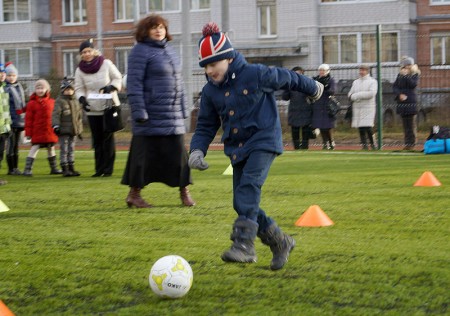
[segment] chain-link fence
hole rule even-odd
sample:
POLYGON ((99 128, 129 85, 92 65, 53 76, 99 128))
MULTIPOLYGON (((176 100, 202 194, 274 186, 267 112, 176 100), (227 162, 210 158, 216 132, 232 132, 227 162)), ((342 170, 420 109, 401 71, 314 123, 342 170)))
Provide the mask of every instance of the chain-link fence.
MULTIPOLYGON (((418 113, 417 117, 418 137, 418 144, 422 144, 433 125, 450 126, 450 71, 443 69, 435 69, 429 65, 418 65, 421 72, 418 90, 418 113)), ((392 87, 399 70, 399 65, 383 66, 381 70, 382 82, 382 124, 378 124, 376 115, 374 133, 377 134, 377 127, 382 126, 383 145, 387 147, 392 146, 400 146, 402 142, 402 124, 400 116, 396 112, 397 104, 392 87)), ((337 146, 342 145, 359 145, 358 132, 350 127, 350 121, 344 117, 350 104, 347 94, 354 80, 358 78, 358 67, 342 67, 331 70, 331 75, 337 83, 336 97, 340 101, 341 109, 338 115, 334 132, 337 146)), ((196 72, 184 82, 190 85, 193 92, 193 99, 191 105, 191 117, 187 120, 188 132, 193 132, 195 129, 201 91, 206 81, 204 72, 196 72)), ((287 121, 289 102, 281 100, 281 91, 276 93, 278 102, 280 117, 286 145, 290 145, 290 127, 287 121)), ((120 94, 123 106, 122 114, 125 121, 130 123, 130 113, 125 91, 120 94)), ((33 91, 34 83, 38 78, 25 78, 20 80, 26 89, 28 96, 33 91)), ((52 88, 52 94, 55 98, 59 92, 59 85, 61 78, 48 78, 52 88)), ((305 69, 305 76, 312 77, 317 75, 317 69, 305 69)), ((375 65, 372 66, 372 77, 377 78, 375 65)), ((314 145, 314 139, 312 145, 321 146, 318 139, 314 145)))

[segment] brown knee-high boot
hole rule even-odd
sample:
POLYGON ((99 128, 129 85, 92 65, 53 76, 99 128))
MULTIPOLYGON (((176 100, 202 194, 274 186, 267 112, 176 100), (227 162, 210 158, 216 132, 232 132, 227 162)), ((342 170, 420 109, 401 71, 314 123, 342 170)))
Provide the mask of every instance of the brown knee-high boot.
POLYGON ((193 200, 187 187, 180 187, 180 197, 183 205, 186 206, 193 206, 195 205, 195 201, 193 200))
POLYGON ((140 194, 141 188, 134 187, 130 187, 130 190, 128 195, 126 199, 126 203, 130 209, 133 205, 137 208, 151 208, 152 206, 153 205, 149 204, 143 199, 142 198, 140 194))

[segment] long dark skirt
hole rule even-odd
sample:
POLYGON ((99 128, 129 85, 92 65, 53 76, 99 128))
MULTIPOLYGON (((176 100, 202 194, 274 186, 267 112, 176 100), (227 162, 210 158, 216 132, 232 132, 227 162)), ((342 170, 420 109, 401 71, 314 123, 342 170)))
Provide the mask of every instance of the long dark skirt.
POLYGON ((172 187, 184 187, 192 183, 188 161, 188 155, 184 145, 184 135, 170 135, 168 136, 133 136, 131 142, 127 163, 121 183, 133 187, 143 188, 150 183, 157 182, 163 183, 172 187))

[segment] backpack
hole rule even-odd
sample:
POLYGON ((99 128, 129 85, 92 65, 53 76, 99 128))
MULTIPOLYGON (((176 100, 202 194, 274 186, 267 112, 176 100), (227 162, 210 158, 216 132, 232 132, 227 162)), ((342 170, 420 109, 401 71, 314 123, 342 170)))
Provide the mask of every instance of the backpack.
POLYGON ((424 154, 428 154, 450 153, 450 128, 437 126, 433 126, 429 135, 424 145, 424 154))

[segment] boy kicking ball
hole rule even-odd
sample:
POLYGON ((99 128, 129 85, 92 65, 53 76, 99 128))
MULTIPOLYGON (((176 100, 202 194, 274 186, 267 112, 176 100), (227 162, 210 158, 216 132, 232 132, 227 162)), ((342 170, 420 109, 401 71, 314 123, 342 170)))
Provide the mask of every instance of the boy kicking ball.
POLYGON ((203 36, 199 43, 199 65, 204 68, 208 81, 203 89, 197 124, 190 146, 189 166, 193 169, 205 170, 209 167, 204 157, 221 124, 223 129, 224 153, 230 158, 233 169, 233 206, 238 216, 234 223, 231 238, 233 242, 231 248, 223 253, 222 260, 226 262, 238 262, 247 263, 256 262, 257 258, 254 246, 254 241, 257 235, 264 244, 269 246, 273 254, 273 258, 270 267, 273 270, 281 269, 287 261, 289 254, 295 246, 295 240, 280 229, 272 218, 268 217, 260 207, 261 189, 267 177, 271 165, 276 156, 283 152, 281 127, 274 92, 280 89, 296 90, 309 95, 312 102, 318 99, 323 91, 323 85, 305 76, 283 68, 269 67, 259 64, 248 64, 243 56, 233 48, 228 38, 215 23, 209 23, 203 27, 203 36))

